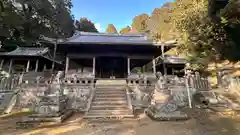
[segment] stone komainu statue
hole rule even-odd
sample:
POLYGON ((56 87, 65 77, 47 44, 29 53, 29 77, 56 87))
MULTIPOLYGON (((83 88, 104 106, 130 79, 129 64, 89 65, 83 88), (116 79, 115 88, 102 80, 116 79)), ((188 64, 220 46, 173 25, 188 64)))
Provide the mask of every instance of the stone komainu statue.
MULTIPOLYGON (((179 90, 174 92, 172 95, 168 95, 164 102, 162 103, 156 103, 150 106, 145 112, 149 117, 155 120, 185 120, 189 118, 188 115, 181 111, 181 108, 186 106, 187 104, 187 94, 185 89, 179 89, 179 90)), ((161 93, 157 94, 155 92, 155 95, 161 95, 161 93)))

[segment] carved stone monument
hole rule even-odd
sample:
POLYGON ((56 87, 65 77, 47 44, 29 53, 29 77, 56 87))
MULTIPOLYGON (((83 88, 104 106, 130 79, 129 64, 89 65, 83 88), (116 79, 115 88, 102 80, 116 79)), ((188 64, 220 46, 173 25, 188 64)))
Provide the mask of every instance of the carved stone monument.
POLYGON ((36 106, 34 110, 35 110, 35 113, 27 117, 24 117, 20 123, 33 122, 61 122, 65 119, 70 115, 71 115, 72 111, 68 110, 67 105, 67 98, 64 94, 63 96, 63 90, 58 76, 57 75, 50 85, 49 86, 49 87, 43 94, 39 95, 38 94, 39 101, 36 106))
POLYGON ((169 120, 167 121, 174 120, 185 120, 189 118, 188 115, 181 111, 181 108, 187 105, 187 91, 185 87, 186 86, 174 85, 173 85, 167 89, 164 89, 164 87, 160 87, 163 85, 164 81, 160 80, 157 82, 160 83, 159 87, 156 87, 156 88, 153 94, 152 104, 145 112, 149 117, 155 120, 163 120, 161 121, 169 120))

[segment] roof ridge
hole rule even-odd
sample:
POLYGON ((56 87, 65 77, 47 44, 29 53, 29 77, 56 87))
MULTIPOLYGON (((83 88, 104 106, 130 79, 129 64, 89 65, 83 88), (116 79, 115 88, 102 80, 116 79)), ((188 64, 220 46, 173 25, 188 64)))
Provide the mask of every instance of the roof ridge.
POLYGON ((118 36, 123 37, 144 37, 147 35, 139 34, 126 34, 112 33, 101 33, 87 32, 78 31, 76 34, 76 36, 82 36, 80 35, 85 36, 103 36, 116 37, 120 37, 118 36))

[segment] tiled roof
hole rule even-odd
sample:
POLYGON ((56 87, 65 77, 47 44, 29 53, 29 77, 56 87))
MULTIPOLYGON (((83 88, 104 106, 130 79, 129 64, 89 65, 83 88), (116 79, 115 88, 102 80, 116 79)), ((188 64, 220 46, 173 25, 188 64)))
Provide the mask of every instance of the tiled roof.
POLYGON ((68 41, 64 42, 63 43, 63 44, 76 43, 93 43, 116 44, 150 44, 153 42, 149 40, 148 40, 146 36, 138 34, 130 35, 132 34, 126 35, 116 34, 98 33, 80 32, 78 32, 72 37, 66 40, 68 41))
POLYGON ((186 64, 187 62, 188 61, 184 58, 180 56, 173 56, 165 55, 164 60, 163 58, 164 62, 164 63, 171 64, 186 64))
MULTIPOLYGON (((158 43, 151 40, 145 35, 143 34, 129 33, 131 34, 124 34, 106 33, 102 33, 84 32, 76 31, 74 35, 72 37, 64 39, 58 39, 58 44, 109 44, 107 45, 113 44, 117 44, 136 45, 159 45, 163 44, 166 46, 175 46, 176 41, 174 40, 168 42, 162 43, 158 43)), ((49 38, 42 36, 42 40, 45 42, 54 43, 56 42, 56 40, 52 38, 49 38)))
POLYGON ((161 58, 160 59, 160 61, 156 63, 158 64, 159 62, 159 64, 163 62, 162 61, 163 59, 164 63, 171 64, 186 64, 187 62, 188 61, 184 58, 180 56, 165 55, 164 58, 164 60, 161 56, 158 58, 157 59, 161 58))
POLYGON ((62 56, 58 55, 57 54, 55 60, 53 60, 53 56, 49 53, 49 49, 48 48, 44 48, 28 47, 19 47, 15 50, 10 52, 2 52, 1 51, 0 56, 27 56, 31 57, 32 56, 37 56, 42 57, 51 61, 54 61, 59 64, 63 64, 61 63, 65 60, 64 59, 62 56))
POLYGON ((19 47, 15 50, 10 52, 6 52, 0 53, 0 55, 11 56, 41 56, 47 53, 49 50, 48 48, 42 48, 26 47, 19 47))
MULTIPOLYGON (((118 44, 135 45, 158 45, 151 40, 145 35, 141 34, 122 34, 104 33, 99 33, 81 32, 76 32, 72 37, 67 39, 65 42, 61 42, 60 44, 79 44, 83 43, 94 44, 118 44)), ((172 42, 171 45, 173 45, 172 42)))

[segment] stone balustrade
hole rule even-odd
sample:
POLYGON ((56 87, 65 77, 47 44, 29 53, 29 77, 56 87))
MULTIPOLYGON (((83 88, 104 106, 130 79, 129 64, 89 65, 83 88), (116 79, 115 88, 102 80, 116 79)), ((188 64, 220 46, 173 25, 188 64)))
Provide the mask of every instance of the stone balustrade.
MULTIPOLYGON (((34 72, 30 72, 21 75, 21 83, 18 82, 17 86, 19 87, 18 99, 15 107, 20 108, 18 109, 24 108, 28 108, 34 110, 42 111, 43 110, 39 108, 47 109, 48 107, 42 104, 46 104, 48 102, 44 102, 41 100, 45 97, 50 97, 55 93, 56 95, 56 91, 61 90, 59 91, 64 93, 60 96, 66 97, 66 103, 69 109, 74 109, 82 111, 85 111, 87 104, 89 101, 89 95, 91 94, 95 82, 93 78, 63 78, 63 72, 59 72, 55 74, 51 74, 50 72, 40 72, 32 73, 34 72)), ((6 80, 5 83, 1 82, 2 86, 7 86, 10 90, 11 83, 6 83, 6 80)), ((59 108, 55 106, 51 108, 59 108)), ((5 102, 10 101, 8 100, 4 100, 5 102)), ((10 97, 8 96, 2 96, 5 97, 10 97)), ((54 99, 54 95, 52 98, 54 99)), ((1 103, 1 99, 0 97, 0 101, 1 103)))

